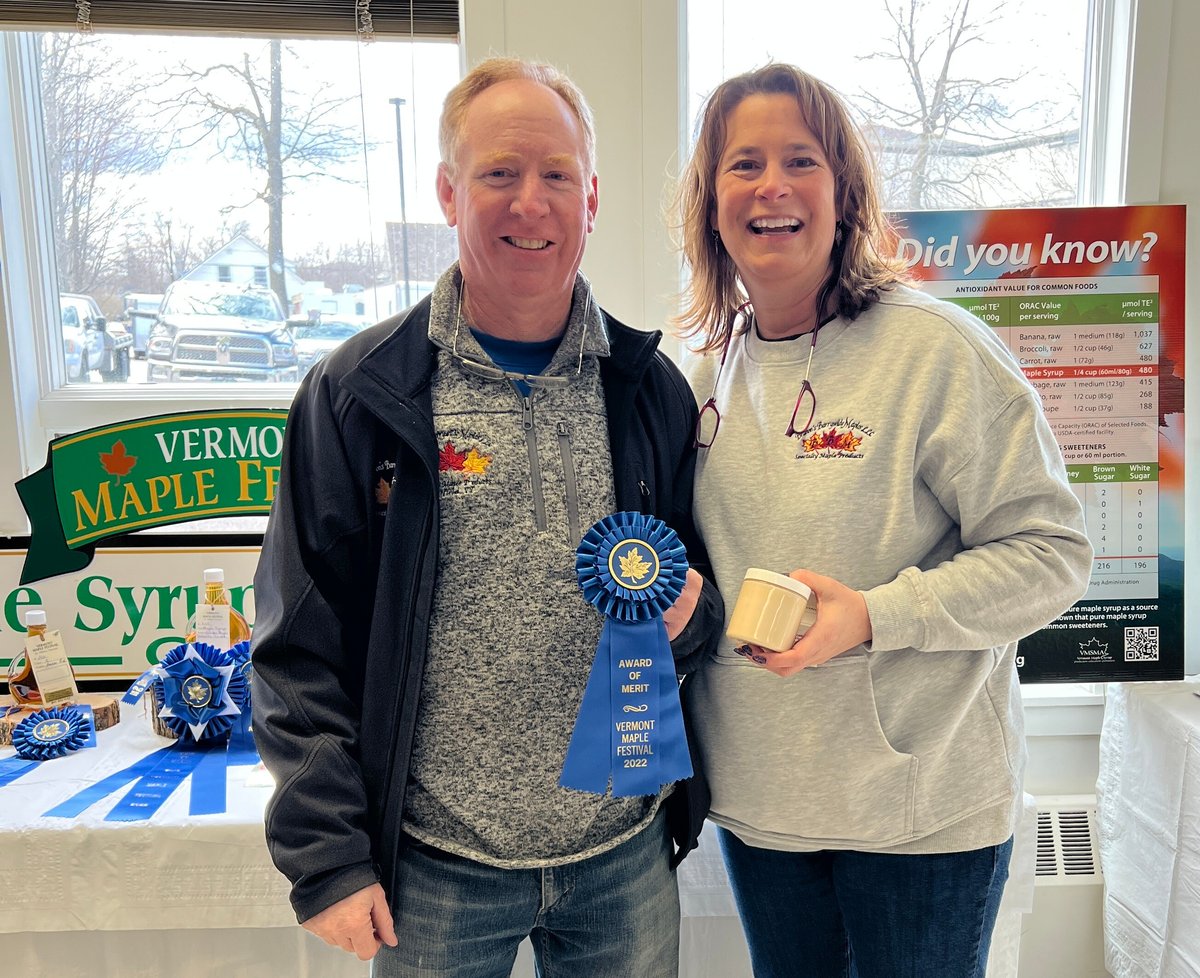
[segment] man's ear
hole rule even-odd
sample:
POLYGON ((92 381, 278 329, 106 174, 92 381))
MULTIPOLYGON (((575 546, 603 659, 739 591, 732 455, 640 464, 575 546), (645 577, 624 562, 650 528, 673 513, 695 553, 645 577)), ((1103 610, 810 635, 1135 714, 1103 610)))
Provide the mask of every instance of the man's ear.
POLYGON ((455 191, 447 164, 443 162, 438 165, 436 184, 438 200, 447 222, 450 227, 455 227, 457 222, 457 214, 455 200, 455 191))
POLYGON ((593 232, 595 225, 595 221, 598 205, 598 178, 596 174, 592 174, 590 189, 587 199, 587 207, 588 215, 586 228, 588 233, 593 232))

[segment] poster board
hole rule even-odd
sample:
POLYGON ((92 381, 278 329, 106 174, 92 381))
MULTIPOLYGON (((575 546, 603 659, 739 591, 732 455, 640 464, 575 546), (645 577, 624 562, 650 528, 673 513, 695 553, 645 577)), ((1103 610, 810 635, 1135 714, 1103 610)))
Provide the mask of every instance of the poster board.
POLYGON ((1095 557, 1087 595, 1055 622, 1019 643, 1018 668, 1022 682, 1078 682, 1182 679, 1184 672, 1184 379, 1185 207, 1165 206, 902 212, 891 214, 899 236, 897 254, 928 293, 968 309, 996 331, 1041 397, 1045 413, 1062 449, 1072 487, 1082 504, 1095 557))

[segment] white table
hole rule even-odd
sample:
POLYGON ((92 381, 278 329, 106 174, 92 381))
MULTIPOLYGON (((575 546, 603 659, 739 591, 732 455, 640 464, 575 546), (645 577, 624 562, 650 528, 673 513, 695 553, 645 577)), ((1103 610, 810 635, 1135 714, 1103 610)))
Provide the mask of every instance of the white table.
POLYGON ((1106 968, 1117 978, 1200 978, 1200 695, 1200 682, 1110 684, 1100 744, 1100 762, 1097 789, 1101 864, 1105 879, 1104 919, 1106 968))
MULTIPOLYGON (((224 815, 188 816, 188 790, 178 789, 149 822, 104 822, 122 792, 100 801, 76 819, 47 819, 42 813, 80 790, 169 742, 155 735, 140 706, 123 708, 123 722, 99 735, 100 747, 49 762, 0 791, 0 865, 7 871, 0 908, 0 971, 28 978, 278 978, 365 978, 369 968, 346 953, 330 948, 298 927, 287 899, 288 885, 270 863, 263 835, 262 814, 272 788, 263 770, 246 767, 230 769, 228 810, 224 815)), ((681 975, 687 978, 751 978, 749 961, 713 832, 705 831, 700 848, 681 865, 681 975)), ((997 934, 989 977, 1015 976, 1021 912, 1032 902, 1032 839, 1020 840, 997 934)), ((534 975, 527 942, 517 959, 514 978, 534 975)), ((0 757, 12 756, 12 748, 0 748, 0 757)))

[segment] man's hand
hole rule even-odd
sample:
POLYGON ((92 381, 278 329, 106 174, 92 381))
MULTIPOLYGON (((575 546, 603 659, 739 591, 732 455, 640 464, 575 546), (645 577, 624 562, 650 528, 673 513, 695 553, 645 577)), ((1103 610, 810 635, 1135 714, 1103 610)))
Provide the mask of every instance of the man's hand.
POLYGON ((371 960, 383 944, 395 947, 398 943, 391 914, 383 888, 378 882, 344 898, 304 922, 302 926, 328 944, 355 954, 362 960, 371 960))
POLYGON ((663 620, 667 630, 668 639, 673 641, 685 628, 696 608, 703 586, 703 578, 695 569, 689 568, 687 574, 684 588, 672 606, 663 613, 663 620))

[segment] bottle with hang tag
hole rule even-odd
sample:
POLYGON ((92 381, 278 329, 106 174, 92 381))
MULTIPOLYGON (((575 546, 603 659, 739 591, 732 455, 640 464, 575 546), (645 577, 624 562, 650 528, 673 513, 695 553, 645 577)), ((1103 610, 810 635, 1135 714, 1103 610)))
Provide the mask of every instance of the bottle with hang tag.
POLYGON ((225 585, 223 568, 209 568, 204 571, 204 588, 202 599, 188 625, 187 643, 206 643, 224 651, 251 637, 251 630, 244 616, 232 607, 225 585))
POLYGON ((61 636, 57 631, 47 634, 47 615, 43 609, 28 609, 25 614, 26 635, 24 648, 10 661, 8 672, 9 693, 18 705, 39 708, 73 702, 79 697, 74 671, 66 655, 61 636))

